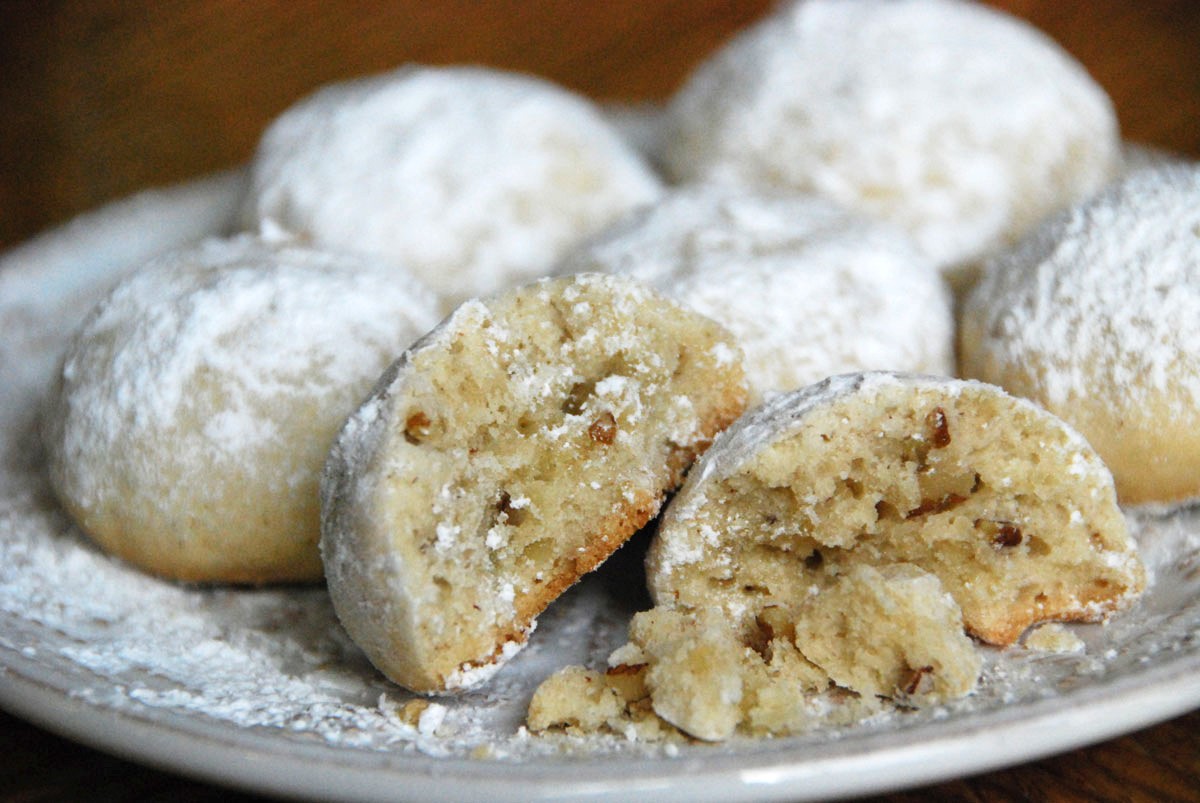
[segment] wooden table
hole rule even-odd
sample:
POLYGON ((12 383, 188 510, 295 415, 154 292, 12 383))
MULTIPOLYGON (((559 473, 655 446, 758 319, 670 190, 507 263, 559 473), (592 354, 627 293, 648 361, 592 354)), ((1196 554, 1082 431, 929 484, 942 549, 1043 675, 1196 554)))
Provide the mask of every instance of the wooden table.
MULTIPOLYGON (((145 187, 194 177, 247 160, 264 125, 290 103, 319 84, 411 61, 439 64, 469 62, 537 73, 601 100, 663 100, 694 64, 732 32, 766 11, 768 0, 617 0, 571 3, 560 0, 361 2, 199 0, 82 0, 70 4, 9 0, 0 6, 0 248, 97 204, 145 187)), ((1114 99, 1126 138, 1200 157, 1200 3, 1188 0, 997 0, 993 3, 1034 21, 1083 62, 1114 99)), ((1036 763, 884 799, 1049 800, 1200 800, 1200 711, 1125 737, 1036 763)), ((231 800, 230 792, 108 757, 0 713, 0 800, 231 800)))

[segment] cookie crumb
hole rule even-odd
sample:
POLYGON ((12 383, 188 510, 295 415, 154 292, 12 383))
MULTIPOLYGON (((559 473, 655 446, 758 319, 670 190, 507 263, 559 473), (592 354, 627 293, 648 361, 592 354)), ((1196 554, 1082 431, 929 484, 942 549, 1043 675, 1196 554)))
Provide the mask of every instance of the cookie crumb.
POLYGON ((1049 622, 1038 626, 1030 630, 1023 640, 1023 646, 1028 650, 1047 653, 1080 653, 1086 651, 1086 645, 1077 635, 1061 623, 1049 622))

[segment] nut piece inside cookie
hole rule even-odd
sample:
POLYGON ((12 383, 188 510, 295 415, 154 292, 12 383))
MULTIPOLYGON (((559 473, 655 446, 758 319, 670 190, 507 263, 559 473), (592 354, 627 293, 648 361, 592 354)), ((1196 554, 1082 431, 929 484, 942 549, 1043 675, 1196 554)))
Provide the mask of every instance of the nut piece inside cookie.
POLYGON ((758 613, 769 605, 795 605, 809 595, 823 593, 855 567, 908 563, 934 574, 960 607, 968 633, 993 644, 1010 645, 1031 624, 1043 621, 1096 621, 1130 601, 1144 586, 1144 574, 1116 503, 1111 476, 1084 440, 1052 415, 981 383, 879 373, 836 377, 797 393, 778 397, 738 423, 696 469, 665 515, 648 558, 650 588, 658 604, 689 607, 719 604, 747 631, 758 613))
POLYGON ((584 275, 536 283, 489 300, 469 302, 405 354, 345 428, 330 457, 323 486, 323 553, 331 595, 343 625, 376 665, 397 683, 419 691, 449 691, 478 684, 521 647, 541 609, 656 515, 665 494, 678 485, 687 466, 744 408, 746 393, 738 351, 723 328, 629 279, 584 275))

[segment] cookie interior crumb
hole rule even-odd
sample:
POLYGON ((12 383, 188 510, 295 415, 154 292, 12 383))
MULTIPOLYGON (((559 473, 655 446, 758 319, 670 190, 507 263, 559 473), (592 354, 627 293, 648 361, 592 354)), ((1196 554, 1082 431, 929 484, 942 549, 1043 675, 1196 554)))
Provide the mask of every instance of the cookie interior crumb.
POLYGON ((746 627, 766 604, 793 604, 825 588, 856 565, 914 564, 936 575, 961 608, 968 632, 992 644, 1009 645, 1032 623, 1057 619, 1098 620, 1127 602, 1144 586, 1144 574, 1117 506, 1110 476, 1080 436, 1032 405, 983 384, 882 374, 837 377, 792 397, 781 397, 743 420, 699 468, 667 512, 649 557, 651 591, 658 603, 690 606, 720 604, 746 627))
POLYGON ((1086 646, 1080 637, 1060 623, 1052 622, 1043 624, 1031 629, 1025 636, 1022 643, 1025 648, 1033 651, 1051 653, 1076 653, 1085 651, 1086 646))
POLYGON ((944 592, 937 577, 911 564, 895 564, 876 567, 863 564, 851 566, 822 591, 807 599, 797 610, 792 624, 795 642, 803 656, 826 672, 837 685, 861 694, 887 697, 911 705, 936 703, 965 696, 974 688, 981 668, 981 658, 963 629, 961 611, 952 597, 944 592))
POLYGON ((738 732, 757 735, 787 735, 823 725, 845 724, 876 713, 886 706, 885 698, 912 708, 968 695, 977 681, 982 660, 963 630, 960 610, 933 575, 902 563, 880 569, 858 565, 827 590, 806 599, 795 610, 776 605, 762 610, 749 637, 744 637, 718 607, 684 611, 658 607, 637 615, 630 625, 630 642, 613 653, 605 674, 573 665, 559 672, 538 688, 528 713, 530 730, 566 729, 623 733, 630 738, 663 738, 664 731, 647 727, 649 712, 685 734, 704 740, 723 740, 738 732))
MULTIPOLYGON (((797 733, 824 725, 838 725, 858 721, 883 709, 886 704, 875 694, 861 694, 833 684, 826 672, 803 655, 800 639, 787 612, 776 608, 766 614, 753 642, 742 639, 730 621, 718 607, 683 612, 659 607, 637 614, 630 624, 629 643, 612 653, 605 673, 572 665, 551 676, 538 688, 530 705, 527 722, 531 731, 610 732, 641 740, 683 739, 687 737, 708 741, 724 740, 738 733, 758 736, 797 733)), ((949 634, 963 638, 977 672, 978 660, 955 620, 949 634)), ((938 665, 948 664, 952 657, 939 655, 938 665)), ((898 673, 907 679, 910 673, 905 666, 898 673)), ((841 638, 832 631, 823 638, 841 638)))

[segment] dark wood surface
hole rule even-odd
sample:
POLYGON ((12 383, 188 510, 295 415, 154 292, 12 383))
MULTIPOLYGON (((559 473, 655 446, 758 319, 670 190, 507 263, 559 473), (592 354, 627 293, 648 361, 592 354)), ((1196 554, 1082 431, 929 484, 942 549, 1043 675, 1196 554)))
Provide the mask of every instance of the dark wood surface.
MULTIPOLYGON (((601 100, 663 100, 702 56, 769 6, 766 0, 620 0, 568 2, 561 0, 360 2, 199 0, 6 0, 0 4, 0 248, 16 243, 85 209, 139 189, 194 177, 248 160, 263 126, 290 103, 322 83, 409 62, 482 64, 536 73, 601 100)), ((1195 0, 997 0, 995 4, 1034 21, 1080 59, 1113 97, 1126 138, 1200 157, 1200 3, 1195 0)), ((1200 800, 1200 711, 1103 744, 1011 769, 891 796, 887 800, 1200 800)), ((0 712, 0 799, 7 801, 96 800, 211 800, 254 799, 103 755, 0 712)))

